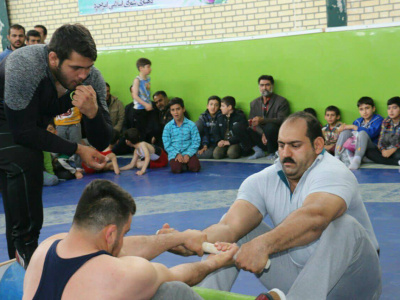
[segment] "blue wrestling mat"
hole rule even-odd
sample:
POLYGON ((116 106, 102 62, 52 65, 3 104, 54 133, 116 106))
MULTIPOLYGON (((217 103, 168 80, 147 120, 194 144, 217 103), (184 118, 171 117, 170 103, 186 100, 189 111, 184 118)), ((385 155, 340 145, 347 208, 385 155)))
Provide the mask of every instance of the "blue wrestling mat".
MULTIPOLYGON (((77 202, 85 186, 92 180, 97 178, 108 179, 120 185, 132 194, 137 204, 137 213, 134 217, 129 235, 154 234, 165 222, 178 230, 193 229, 202 229, 215 223, 219 220, 236 198, 237 189, 246 177, 265 168, 268 164, 218 161, 201 161, 202 168, 199 173, 172 174, 169 168, 153 170, 142 176, 137 176, 134 171, 126 171, 117 176, 112 172, 88 175, 82 179, 67 181, 53 187, 45 187, 43 191, 44 223, 40 238, 40 242, 52 235, 69 230, 77 202)), ((360 189, 381 249, 381 259, 383 286, 382 299, 392 300, 397 299, 400 292, 400 228, 400 174, 398 169, 363 169, 353 171, 360 184, 360 189)), ((24 271, 16 264, 0 272, 0 300, 7 299, 17 300, 21 298, 24 271)), ((232 289, 236 293, 255 296, 266 290, 250 272, 241 272, 232 289)), ((169 267, 188 262, 199 261, 198 257, 181 257, 168 253, 158 256, 154 261, 162 263, 169 267)), ((5 234, 4 207, 0 202, 0 262, 8 260, 5 234)), ((129 163, 130 159, 118 159, 121 166, 129 163)))

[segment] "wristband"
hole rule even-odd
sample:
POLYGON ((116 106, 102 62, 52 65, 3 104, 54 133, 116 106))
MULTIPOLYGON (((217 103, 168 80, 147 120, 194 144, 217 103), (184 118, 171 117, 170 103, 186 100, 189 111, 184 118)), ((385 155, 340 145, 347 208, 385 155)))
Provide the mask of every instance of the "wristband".
POLYGON ((70 97, 72 101, 74 101, 73 96, 75 92, 76 91, 72 91, 70 94, 70 97))

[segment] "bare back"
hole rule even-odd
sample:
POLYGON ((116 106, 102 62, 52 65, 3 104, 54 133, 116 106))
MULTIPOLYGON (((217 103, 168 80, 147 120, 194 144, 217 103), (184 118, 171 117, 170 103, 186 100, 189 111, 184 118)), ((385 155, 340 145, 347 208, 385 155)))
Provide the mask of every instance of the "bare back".
MULTIPOLYGON (((71 299, 81 299, 85 300, 94 299, 150 299, 155 293, 161 283, 157 278, 157 273, 154 268, 153 264, 142 258, 136 257, 124 257, 118 258, 107 255, 100 255, 89 260, 71 277, 66 285, 62 296, 62 300, 71 299)), ((64 238, 67 234, 63 233, 52 237, 43 242, 37 249, 32 258, 24 279, 24 294, 23 299, 32 299, 37 291, 42 274, 45 258, 49 249, 55 240, 64 238)), ((88 254, 83 252, 79 254, 69 255, 66 254, 61 241, 56 250, 58 255, 62 258, 71 258, 88 254)))

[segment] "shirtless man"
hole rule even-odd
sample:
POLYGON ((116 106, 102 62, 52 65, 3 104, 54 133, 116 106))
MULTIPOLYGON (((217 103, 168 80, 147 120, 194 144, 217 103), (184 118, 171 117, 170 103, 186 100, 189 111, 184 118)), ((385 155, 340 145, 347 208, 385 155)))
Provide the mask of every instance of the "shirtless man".
POLYGON ((233 244, 227 252, 212 257, 206 261, 179 265, 169 269, 161 264, 147 261, 171 248, 182 245, 202 256, 201 243, 207 239, 205 234, 199 231, 189 230, 184 232, 150 236, 139 236, 123 237, 130 229, 132 218, 136 210, 135 202, 131 196, 119 186, 107 180, 94 180, 85 189, 78 204, 70 232, 51 236, 39 246, 33 255, 25 276, 23 299, 123 299, 198 299, 202 299, 183 283, 171 283, 160 287, 163 283, 171 281, 181 281, 191 285, 197 284, 209 273, 219 268, 233 264, 233 256, 239 248, 233 244))

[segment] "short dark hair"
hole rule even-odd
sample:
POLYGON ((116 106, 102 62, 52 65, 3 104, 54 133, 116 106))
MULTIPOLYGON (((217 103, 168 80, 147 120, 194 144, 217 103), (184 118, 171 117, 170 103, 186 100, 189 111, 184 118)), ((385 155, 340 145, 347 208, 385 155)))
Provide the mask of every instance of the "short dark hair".
POLYGON ((133 144, 136 144, 142 141, 139 130, 135 128, 130 128, 124 132, 124 136, 126 140, 127 140, 133 144))
POLYGON ((167 96, 166 92, 161 90, 162 91, 158 91, 153 94, 153 100, 155 96, 157 96, 161 95, 165 98, 167 98, 167 96))
POLYGON ((41 37, 39 32, 35 30, 29 30, 26 35, 27 40, 29 41, 29 38, 32 37, 39 37, 39 38, 41 37))
POLYGON ((106 87, 110 88, 110 85, 106 82, 105 81, 106 87))
POLYGON ((314 116, 315 117, 317 117, 317 113, 316 113, 315 109, 311 108, 305 108, 303 111, 308 113, 314 116))
POLYGON ((338 107, 331 105, 332 106, 328 106, 325 110, 325 115, 326 113, 326 112, 331 111, 335 112, 336 116, 340 116, 340 111, 338 107))
POLYGON ((108 180, 96 179, 89 183, 84 190, 77 206, 73 220, 73 224, 86 229, 98 231, 102 230, 106 225, 115 224, 120 231, 128 220, 130 216, 135 214, 136 210, 136 206, 133 198, 129 193, 116 184, 108 180))
POLYGON ((43 33, 46 37, 47 33, 47 28, 43 25, 35 25, 34 28, 38 27, 42 29, 43 31, 43 33))
POLYGON ((274 80, 273 76, 269 75, 263 75, 259 77, 258 80, 258 84, 259 84, 261 80, 269 80, 273 86, 274 84, 274 80))
POLYGON ((147 65, 151 65, 151 61, 149 59, 145 58, 139 58, 136 63, 136 66, 139 71, 140 66, 141 67, 143 67, 147 65))
POLYGON ((387 106, 395 104, 396 105, 400 107, 400 97, 396 96, 391 98, 387 101, 387 105, 389 105, 387 106))
POLYGON ((223 103, 227 106, 232 106, 232 109, 235 109, 236 103, 236 101, 234 97, 230 96, 227 96, 222 98, 221 103, 223 103))
POLYGON ((8 30, 8 35, 10 35, 11 31, 11 29, 22 30, 23 30, 24 36, 25 34, 25 29, 22 25, 16 24, 14 24, 10 26, 8 30))
POLYGON ((364 96, 366 97, 362 97, 358 100, 357 104, 357 108, 358 107, 364 104, 367 105, 372 105, 370 106, 375 107, 374 100, 370 97, 368 97, 364 96))
POLYGON ((54 52, 56 53, 61 65, 64 60, 69 58, 73 50, 74 51, 81 55, 94 61, 96 61, 97 57, 97 52, 96 45, 94 41, 92 36, 87 28, 80 24, 65 24, 57 29, 54 33, 48 46, 49 52, 54 52))
POLYGON ((208 98, 207 105, 211 100, 215 100, 218 101, 220 107, 221 103, 221 98, 215 95, 211 96, 208 98))
POLYGON ((299 111, 290 115, 289 116, 284 122, 284 123, 289 122, 291 122, 298 119, 302 119, 306 121, 307 125, 307 130, 306 135, 310 140, 312 147, 314 147, 314 145, 313 144, 316 138, 321 137, 323 138, 323 135, 321 127, 319 121, 312 115, 308 113, 303 111, 299 111))
POLYGON ((182 99, 178 97, 174 97, 176 98, 172 98, 169 103, 169 107, 173 106, 171 105, 175 105, 177 104, 181 106, 182 108, 186 107, 184 106, 184 102, 183 99, 182 99))

